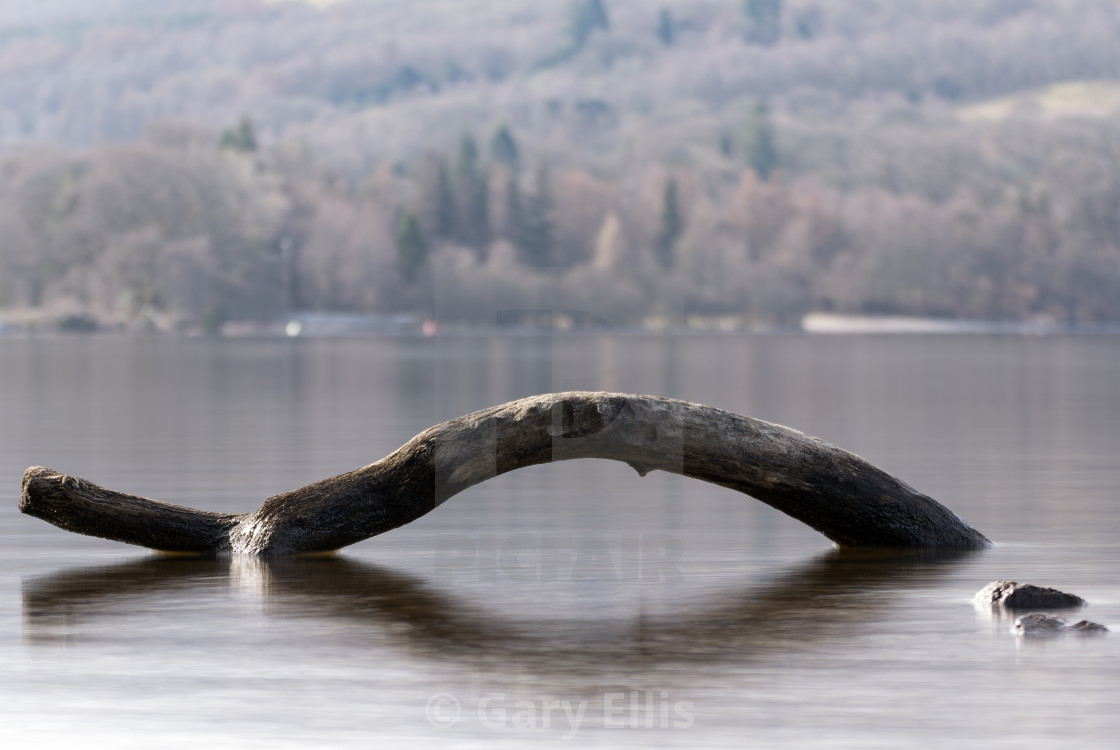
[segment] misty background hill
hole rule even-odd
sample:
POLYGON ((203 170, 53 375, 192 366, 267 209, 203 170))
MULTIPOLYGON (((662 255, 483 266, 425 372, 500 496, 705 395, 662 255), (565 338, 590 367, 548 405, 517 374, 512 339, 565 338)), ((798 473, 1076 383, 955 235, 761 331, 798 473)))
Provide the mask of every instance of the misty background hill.
POLYGON ((296 310, 378 313, 410 312, 453 322, 492 323, 495 309, 536 309, 548 298, 621 326, 669 322, 730 327, 793 325, 807 312, 880 313, 1055 323, 1120 320, 1120 6, 1107 0, 720 0, 654 3, 647 0, 257 2, 249 0, 58 0, 0 10, 0 305, 7 320, 27 323, 66 315, 124 328, 215 329, 225 320, 272 320, 296 310))

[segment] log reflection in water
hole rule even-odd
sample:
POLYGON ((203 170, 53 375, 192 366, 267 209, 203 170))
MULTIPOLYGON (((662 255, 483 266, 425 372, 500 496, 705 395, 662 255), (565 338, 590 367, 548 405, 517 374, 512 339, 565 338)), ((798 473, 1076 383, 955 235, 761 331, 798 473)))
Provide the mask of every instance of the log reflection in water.
POLYGON ((331 619, 349 624, 351 638, 407 648, 410 654, 438 661, 459 660, 477 668, 519 669, 541 674, 605 674, 627 667, 640 668, 714 660, 749 661, 827 645, 835 640, 856 637, 891 608, 892 589, 918 575, 942 576, 954 562, 976 553, 940 550, 841 550, 829 551, 763 585, 737 592, 718 592, 702 602, 690 602, 689 610, 668 614, 638 615, 625 620, 514 618, 493 614, 480 602, 437 588, 419 577, 344 557, 240 558, 179 558, 156 556, 117 565, 77 568, 24 582, 23 597, 25 630, 30 643, 50 642, 60 626, 73 629, 94 618, 127 618, 144 600, 174 595, 202 600, 206 592, 247 584, 259 591, 269 616, 331 619))

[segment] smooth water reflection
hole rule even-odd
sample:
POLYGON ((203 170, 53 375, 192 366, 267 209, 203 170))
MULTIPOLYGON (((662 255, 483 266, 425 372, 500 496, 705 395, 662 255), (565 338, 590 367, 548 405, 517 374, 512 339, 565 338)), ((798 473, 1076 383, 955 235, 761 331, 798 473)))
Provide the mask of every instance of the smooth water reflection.
POLYGON ((882 617, 891 606, 889 590, 900 581, 937 578, 956 561, 975 553, 936 551, 831 550, 792 570, 778 572, 769 583, 692 602, 688 611, 633 617, 604 629, 594 620, 503 618, 470 601, 414 575, 344 557, 322 556, 273 559, 216 559, 155 556, 116 565, 72 569, 27 581, 23 589, 24 625, 28 643, 50 642, 60 637, 81 639, 84 624, 94 618, 122 621, 124 629, 132 615, 146 616, 145 600, 195 600, 204 608, 208 597, 226 589, 259 596, 269 616, 321 619, 345 628, 351 637, 438 661, 463 660, 475 668, 488 664, 500 672, 512 667, 542 676, 610 676, 626 670, 710 660, 752 661, 855 637, 866 630, 869 611, 882 617))
POLYGON ((1010 634, 1011 621, 973 610, 971 594, 993 578, 1014 578, 1071 590, 1092 602, 1081 615, 1120 631, 1120 337, 577 337, 330 341, 0 340, 0 706, 0 743, 13 747, 321 747, 545 746, 782 748, 1111 746, 1119 731, 1120 635, 1027 642, 1010 634), (684 398, 791 425, 855 451, 944 502, 999 543, 995 549, 964 556, 836 551, 821 536, 760 503, 708 484, 656 473, 640 480, 627 465, 592 460, 523 469, 471 489, 412 524, 329 557, 242 560, 165 557, 61 531, 16 512, 19 476, 28 464, 45 464, 121 490, 218 511, 249 511, 268 495, 369 463, 435 422, 533 393, 573 389, 622 390, 684 398))

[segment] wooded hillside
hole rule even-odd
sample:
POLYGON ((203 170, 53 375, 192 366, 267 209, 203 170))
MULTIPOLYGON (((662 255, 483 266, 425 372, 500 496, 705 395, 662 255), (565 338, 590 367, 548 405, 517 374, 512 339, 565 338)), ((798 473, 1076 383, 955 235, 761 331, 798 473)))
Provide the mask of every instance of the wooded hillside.
POLYGON ((178 0, 168 2, 57 0, 0 14, 0 308, 48 316, 73 314, 124 326, 212 327, 227 319, 270 319, 304 309, 376 313, 411 311, 449 321, 493 323, 496 310, 565 307, 621 327, 698 316, 732 325, 792 325, 807 311, 882 312, 1003 320, 1120 321, 1120 6, 1107 0, 915 0, 909 2, 762 0, 560 0, 545 2, 343 0, 333 3, 178 0))

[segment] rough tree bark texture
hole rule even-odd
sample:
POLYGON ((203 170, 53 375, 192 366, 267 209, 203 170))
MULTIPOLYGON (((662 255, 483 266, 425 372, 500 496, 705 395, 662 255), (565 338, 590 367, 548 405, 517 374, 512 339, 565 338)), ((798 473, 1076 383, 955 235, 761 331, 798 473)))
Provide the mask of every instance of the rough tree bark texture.
POLYGON ((986 538, 945 507, 855 455, 790 428, 684 401, 628 394, 571 392, 535 396, 480 411, 431 427, 377 463, 267 499, 257 511, 241 515, 205 512, 116 492, 42 467, 31 467, 24 475, 20 510, 65 529, 165 551, 272 555, 333 551, 416 520, 456 494, 487 479, 521 467, 576 458, 604 458, 626 462, 643 475, 656 469, 704 480, 748 494, 809 525, 842 546, 979 548, 990 544, 986 538))

